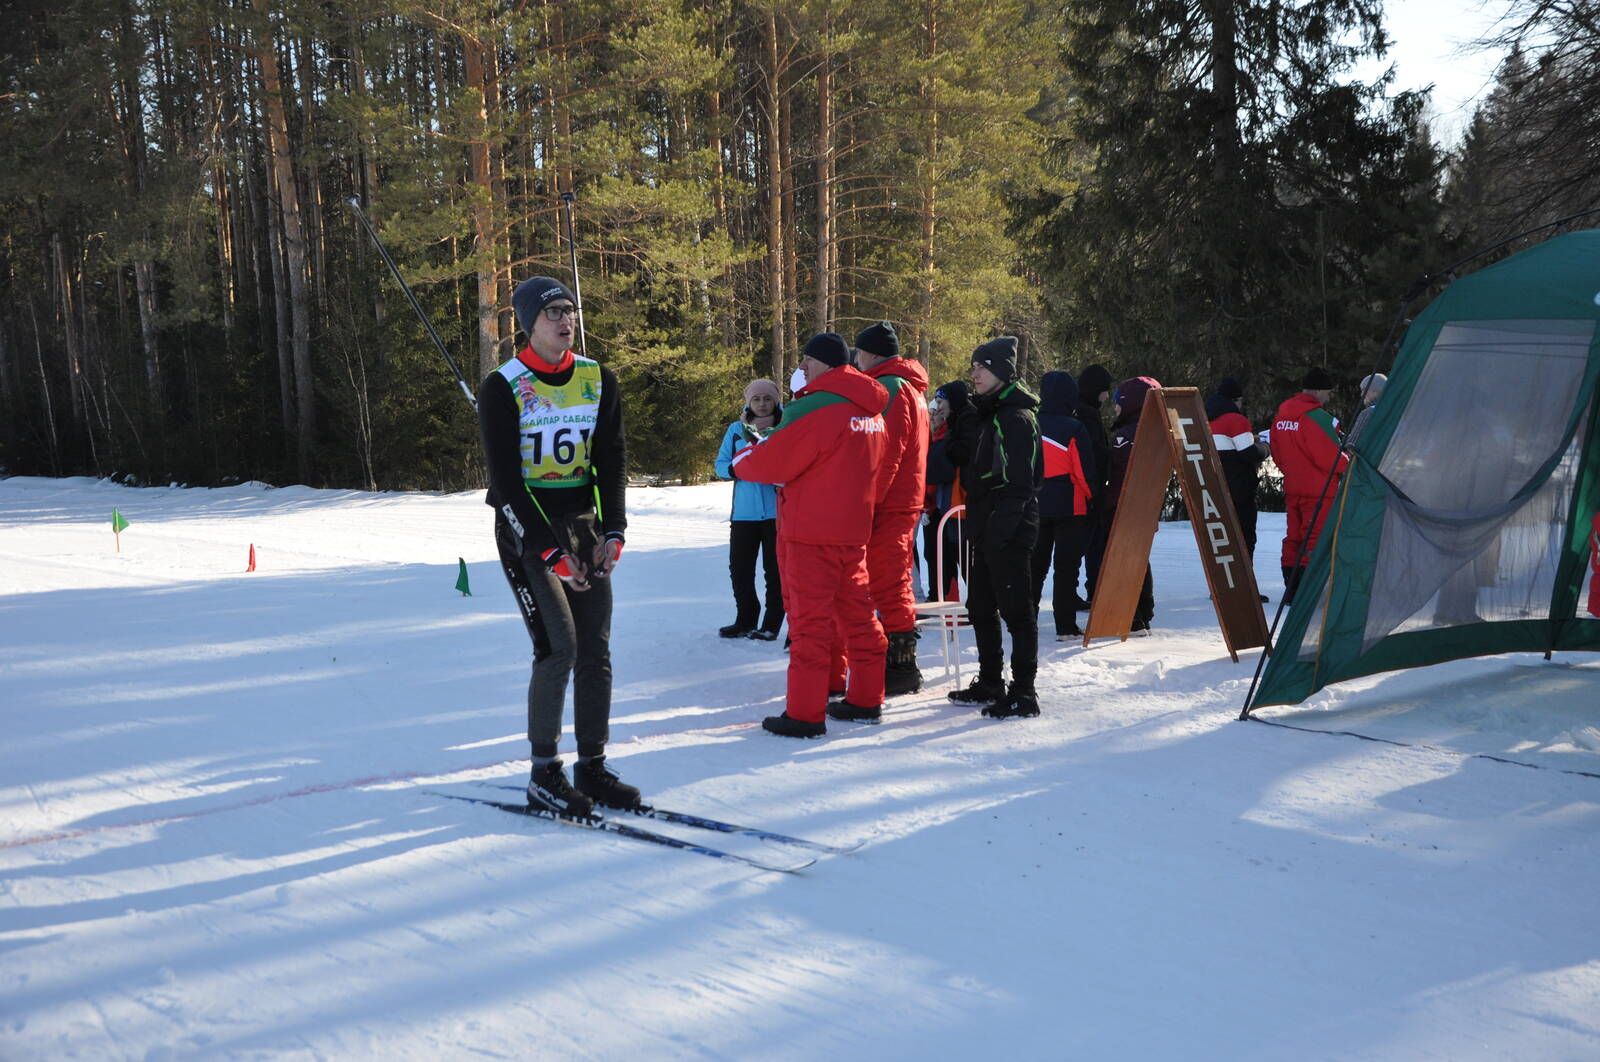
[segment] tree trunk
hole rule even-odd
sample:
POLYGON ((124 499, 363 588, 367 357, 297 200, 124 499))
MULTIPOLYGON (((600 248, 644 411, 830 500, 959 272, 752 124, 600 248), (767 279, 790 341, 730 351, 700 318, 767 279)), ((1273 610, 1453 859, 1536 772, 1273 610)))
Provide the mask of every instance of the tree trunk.
MULTIPOLYGON (((121 7, 121 51, 119 61, 122 68, 121 91, 123 98, 122 117, 125 163, 131 202, 138 204, 144 197, 146 178, 146 139, 140 71, 143 45, 135 29, 131 4, 125 0, 121 7)), ((160 360, 156 319, 158 311, 154 262, 147 254, 141 254, 134 267, 141 340, 148 392, 154 409, 160 410, 160 360)), ((147 230, 143 235, 149 240, 150 234, 147 230)))
POLYGON ((472 185, 471 209, 474 230, 473 253, 476 265, 476 324, 478 375, 482 379, 498 366, 498 326, 496 310, 496 247, 493 211, 494 205, 487 126, 484 51, 483 43, 470 35, 463 40, 467 91, 472 108, 469 120, 468 160, 472 185))
MULTIPOLYGON (((926 364, 931 356, 931 324, 933 319, 935 291, 935 262, 934 258, 937 212, 937 186, 938 114, 933 70, 923 80, 922 93, 925 116, 925 151, 920 218, 920 242, 921 246, 918 336, 918 358, 926 364)), ((938 35, 938 0, 927 0, 925 11, 926 21, 926 56, 930 63, 937 57, 938 35)))
POLYGON ((798 331, 799 302, 798 287, 798 234, 792 141, 792 105, 793 85, 781 95, 781 123, 780 150, 783 198, 783 247, 785 323, 786 349, 799 350, 798 331))
POLYGON ((768 11, 765 27, 765 118, 767 149, 767 190, 768 291, 771 316, 771 376, 780 383, 788 378, 786 368, 782 204, 782 161, 780 145, 781 107, 779 95, 777 28, 775 11, 768 11))
MULTIPOLYGON (((265 14, 253 48, 262 73, 263 106, 270 157, 282 219, 285 270, 288 282, 293 332, 292 342, 295 389, 297 399, 295 440, 298 472, 302 482, 310 481, 312 448, 316 432, 316 402, 309 346, 310 310, 307 286, 307 251, 276 52, 269 20, 265 14)), ((250 0, 253 9, 259 11, 261 0, 250 0)))
POLYGON ((831 7, 824 15, 824 27, 821 39, 822 45, 817 77, 818 108, 817 159, 817 244, 815 286, 815 327, 817 331, 831 330, 833 326, 831 299, 832 267, 832 184, 833 152, 831 7))

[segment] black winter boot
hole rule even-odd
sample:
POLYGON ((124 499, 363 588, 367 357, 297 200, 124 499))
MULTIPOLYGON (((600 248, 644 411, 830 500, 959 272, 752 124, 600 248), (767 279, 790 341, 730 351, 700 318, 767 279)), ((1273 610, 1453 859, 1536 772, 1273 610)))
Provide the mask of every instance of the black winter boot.
POLYGON ((574 789, 568 779, 561 760, 555 759, 542 765, 534 764, 527 790, 527 799, 530 807, 554 812, 564 816, 583 818, 593 815, 593 800, 574 789))
POLYGON ((807 722, 792 718, 786 711, 782 714, 765 718, 762 724, 764 730, 782 736, 802 738, 815 738, 823 736, 826 732, 825 722, 807 722))
POLYGON ((989 678, 980 674, 967 688, 952 691, 947 695, 949 700, 956 703, 971 704, 989 704, 999 700, 1005 696, 1006 691, 1002 680, 998 678, 989 678))
POLYGON ((597 804, 611 808, 626 809, 640 806, 640 790, 621 781, 618 775, 606 765, 604 755, 587 759, 580 759, 574 769, 573 776, 576 789, 597 804))
POLYGON ((754 628, 753 624, 736 621, 735 623, 719 628, 719 636, 723 638, 741 638, 749 636, 754 628))
POLYGON ((1292 604, 1305 569, 1304 567, 1285 568, 1285 589, 1284 604, 1292 604))
POLYGON ((1037 698, 1032 688, 1020 688, 1014 682, 1003 698, 983 709, 981 714, 987 717, 996 718, 1033 717, 1041 714, 1037 698))
POLYGON ((922 677, 917 662, 917 641, 920 633, 913 631, 893 632, 888 634, 888 651, 886 657, 885 696, 903 695, 920 691, 922 684, 922 677))
POLYGON ((828 717, 836 720, 875 724, 881 722, 882 706, 870 707, 857 706, 846 700, 830 701, 827 711, 828 717))

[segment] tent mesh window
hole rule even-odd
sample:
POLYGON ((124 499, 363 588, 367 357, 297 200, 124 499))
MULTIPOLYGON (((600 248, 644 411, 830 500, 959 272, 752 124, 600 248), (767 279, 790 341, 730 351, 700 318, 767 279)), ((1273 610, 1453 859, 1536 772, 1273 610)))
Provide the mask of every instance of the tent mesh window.
MULTIPOLYGON (((1567 319, 1451 322, 1441 328, 1422 375, 1376 469, 1389 488, 1363 639, 1363 652, 1391 634, 1493 621, 1547 619, 1588 420, 1575 416, 1596 322, 1567 319)), ((1319 623, 1314 619, 1306 640, 1314 644, 1319 623)))

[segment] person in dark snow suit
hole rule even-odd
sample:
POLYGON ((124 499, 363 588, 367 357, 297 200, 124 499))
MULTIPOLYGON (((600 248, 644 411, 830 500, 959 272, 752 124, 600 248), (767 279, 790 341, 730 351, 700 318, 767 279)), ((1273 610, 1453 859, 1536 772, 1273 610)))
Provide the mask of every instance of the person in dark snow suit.
MULTIPOLYGON (((1092 598, 1110 526, 1108 505, 1114 505, 1115 499, 1110 497, 1105 487, 1109 471, 1110 440, 1103 420, 1102 406, 1110 396, 1113 382, 1109 372, 1100 364, 1091 364, 1082 370, 1077 379, 1079 400, 1074 413, 1089 434, 1094 473, 1089 485, 1095 498, 1091 505, 1092 527, 1083 560, 1085 591, 1092 598)), ((1072 582, 1076 584, 1077 572, 1069 574, 1072 582)))
MULTIPOLYGON (((748 637, 765 641, 776 640, 785 616, 777 556, 777 489, 769 484, 734 482, 730 524, 729 569, 737 611, 734 623, 718 629, 722 638, 748 637), (755 569, 758 553, 762 561, 765 581, 765 616, 762 620, 762 601, 755 592, 755 569)), ((745 408, 741 418, 728 426, 714 463, 718 477, 732 480, 731 466, 734 456, 781 422, 780 390, 772 380, 756 379, 744 389, 745 408)))
MULTIPOLYGON (((1151 389, 1160 387, 1159 382, 1150 377, 1138 377, 1123 382, 1116 390, 1106 495, 1107 508, 1104 519, 1108 528, 1113 521, 1126 475, 1135 437, 1146 396, 1151 389)), ((1149 634, 1154 612, 1153 579, 1147 562, 1144 578, 1131 629, 1135 635, 1149 634)))
POLYGON ((1079 399, 1077 381, 1066 371, 1050 371, 1041 378, 1038 423, 1041 439, 1041 469, 1043 478, 1039 493, 1040 527, 1032 563, 1034 609, 1041 603, 1043 586, 1054 559, 1055 575, 1053 601, 1055 633, 1059 640, 1081 635, 1075 616, 1080 599, 1077 593, 1076 575, 1092 531, 1094 494, 1090 485, 1096 474, 1091 437, 1082 422, 1074 415, 1079 399))
POLYGON ((930 598, 936 600, 958 600, 957 578, 967 579, 970 568, 970 541, 965 533, 965 513, 958 513, 943 525, 943 571, 945 587, 937 587, 937 573, 939 525, 945 514, 957 505, 965 506, 965 494, 959 485, 959 469, 950 454, 948 447, 957 424, 968 403, 968 389, 965 381, 951 381, 940 387, 930 408, 930 442, 927 465, 927 525, 924 531, 924 551, 929 574, 930 598), (935 406, 940 410, 940 422, 934 427, 931 420, 935 406))
POLYGON ((975 349, 971 377, 973 394, 961 435, 974 440, 968 459, 962 464, 962 480, 972 484, 967 494, 968 530, 975 546, 967 602, 968 616, 979 651, 979 675, 969 687, 948 694, 953 702, 986 704, 982 714, 997 718, 1039 715, 1035 686, 1038 646, 1037 618, 1032 598, 1032 552, 1038 532, 1039 432, 1035 411, 1039 400, 1016 380, 1017 338, 1003 335, 975 349), (1011 684, 1004 686, 1001 619, 1012 638, 1011 684))

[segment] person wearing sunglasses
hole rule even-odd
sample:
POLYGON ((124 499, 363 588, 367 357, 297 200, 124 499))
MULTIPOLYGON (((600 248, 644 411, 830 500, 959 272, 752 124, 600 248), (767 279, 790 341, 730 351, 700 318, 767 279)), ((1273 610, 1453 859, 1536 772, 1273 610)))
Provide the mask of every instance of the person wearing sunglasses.
POLYGON ((504 571, 522 610, 535 650, 528 696, 528 733, 533 759, 527 798, 530 805, 568 816, 589 816, 595 804, 623 808, 639 804, 639 789, 623 783, 605 763, 612 685, 609 639, 612 611, 611 573, 620 560, 625 534, 626 452, 620 386, 611 370, 572 351, 579 314, 577 300, 564 284, 546 276, 523 281, 513 293, 513 308, 529 345, 484 380, 477 397, 489 488, 486 500, 496 511, 496 537, 504 571), (578 758, 570 783, 557 752, 568 682, 574 687, 574 725, 578 758))

